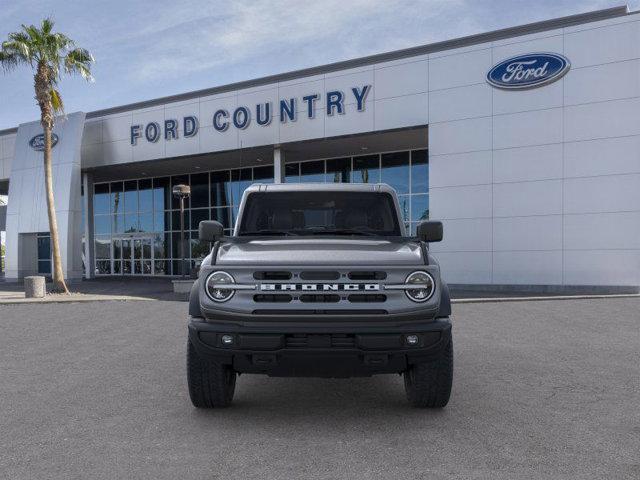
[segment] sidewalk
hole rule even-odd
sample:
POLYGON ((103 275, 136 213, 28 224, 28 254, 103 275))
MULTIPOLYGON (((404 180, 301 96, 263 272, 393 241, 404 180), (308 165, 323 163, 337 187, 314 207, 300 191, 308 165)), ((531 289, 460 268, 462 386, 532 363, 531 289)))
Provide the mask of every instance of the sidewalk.
MULTIPOLYGON (((0 282, 0 304, 81 302, 94 301, 142 301, 155 300, 174 301, 187 300, 187 294, 174 294, 171 279, 163 278, 104 278, 80 281, 68 284, 71 295, 49 293, 43 298, 34 298, 26 299, 24 295, 24 285, 17 283, 10 283, 0 282)), ((47 291, 50 292, 51 284, 47 284, 47 291)))

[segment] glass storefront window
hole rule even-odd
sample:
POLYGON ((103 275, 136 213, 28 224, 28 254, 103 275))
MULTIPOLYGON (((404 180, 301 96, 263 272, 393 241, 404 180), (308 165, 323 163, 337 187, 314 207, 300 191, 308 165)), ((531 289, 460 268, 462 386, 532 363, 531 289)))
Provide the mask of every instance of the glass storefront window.
POLYGON ((429 216, 429 194, 424 194, 422 195, 416 195, 412 196, 411 211, 411 221, 416 222, 428 220, 429 216))
POLYGON ((352 183, 380 183, 380 173, 379 155, 366 155, 368 156, 354 157, 353 160, 352 183))
POLYGON ((93 208, 94 214, 110 214, 110 198, 109 185, 107 182, 102 184, 96 184, 94 187, 93 208))
POLYGON ((111 273, 111 264, 109 260, 98 260, 100 261, 96 261, 96 274, 102 274, 102 275, 111 273))
POLYGON ((171 200, 170 181, 168 177, 163 177, 159 178, 153 178, 153 210, 157 212, 159 211, 166 210, 171 208, 171 200))
POLYGON ((326 161, 326 181, 330 183, 349 183, 351 171, 351 158, 340 158, 336 159, 330 159, 326 161))
POLYGON ((123 182, 113 182, 110 184, 111 192, 111 214, 119 214, 124 212, 123 197, 124 189, 123 182))
POLYGON ((115 234, 119 234, 124 233, 125 227, 124 229, 125 225, 124 215, 120 214, 121 215, 112 215, 112 233, 115 234))
MULTIPOLYGON (((180 275, 180 219, 179 204, 171 195, 171 186, 180 183, 191 185, 192 197, 185 205, 185 253, 190 264, 209 252, 209 245, 201 244, 196 237, 200 221, 212 219, 222 223, 226 235, 230 235, 237 216, 240 200, 245 189, 252 183, 273 183, 273 165, 262 165, 256 167, 133 180, 94 184, 94 223, 96 270, 99 274, 128 275, 134 273, 164 275, 180 275), (150 257, 133 259, 132 254, 133 239, 144 240, 149 247, 150 257)), ((285 165, 286 180, 290 182, 387 182, 398 191, 405 222, 409 231, 414 232, 418 222, 428 217, 428 150, 416 150, 411 152, 406 151, 290 163, 285 165)))
POLYGON ((94 215, 94 235, 101 235, 105 234, 107 235, 111 233, 111 223, 112 215, 94 215))
POLYGON ((205 208, 209 207, 209 173, 191 174, 191 208, 205 208))
POLYGON ((168 234, 159 233, 155 235, 153 240, 154 244, 154 258, 159 259, 166 258, 169 251, 170 238, 168 234))
POLYGON ((410 193, 409 188, 409 178, 410 174, 409 169, 409 152, 396 152, 396 153, 381 154, 381 181, 389 185, 396 190, 397 194, 406 194, 410 193))
POLYGON ((189 261, 186 259, 184 263, 180 259, 176 259, 171 262, 172 266, 172 274, 177 276, 182 274, 183 270, 185 275, 188 275, 189 271, 188 270, 188 265, 189 261))
POLYGON ((270 166, 257 167, 253 169, 253 181, 263 183, 273 183, 274 179, 273 175, 274 173, 274 168, 271 164, 270 166))
MULTIPOLYGON (((190 222, 192 230, 198 230, 200 221, 209 220, 209 208, 204 209, 192 209, 191 212, 191 222, 190 222)), ((189 228, 186 225, 185 228, 189 228)))
POLYGON ((139 221, 138 228, 140 232, 154 232, 154 219, 153 214, 149 213, 143 213, 139 214, 138 221, 139 221))
POLYGON ((211 206, 226 206, 231 204, 230 185, 230 171, 226 170, 225 171, 213 172, 211 174, 211 182, 210 186, 211 192, 211 206))
POLYGON ((95 259, 111 259, 111 247, 110 249, 111 241, 110 236, 95 236, 95 259))
POLYGON ((248 168, 241 169, 231 170, 231 189, 232 201, 234 205, 239 205, 240 202, 245 189, 251 185, 252 181, 252 169, 248 168))
POLYGON ((300 182, 305 183, 321 183, 325 182, 325 163, 323 159, 319 161, 314 161, 302 162, 300 165, 300 182))
POLYGON ((300 163, 294 163, 292 164, 285 164, 285 183, 298 183, 300 180, 300 163))
POLYGON ((138 199, 137 180, 131 181, 124 181, 124 212, 129 213, 133 212, 137 213, 138 209, 138 199))
POLYGON ((424 193, 428 192, 429 186, 428 150, 416 150, 411 152, 411 191, 414 193, 424 193))
POLYGON ((217 221, 221 223, 225 229, 230 228, 230 207, 223 207, 219 208, 211 208, 211 220, 217 221))
POLYGON ((169 229, 170 219, 168 212, 161 211, 157 211, 153 214, 154 230, 156 232, 161 232, 169 229))
POLYGON ((170 269, 170 262, 169 262, 165 260, 155 260, 154 265, 154 271, 156 275, 169 275, 171 274, 170 269))
POLYGON ((139 212, 153 212, 153 198, 152 179, 144 179, 138 181, 138 199, 139 203, 138 208, 139 212))
POLYGON ((122 240, 120 239, 114 239, 112 240, 113 250, 113 258, 117 260, 121 260, 123 255, 122 250, 122 240))
POLYGON ((133 233, 138 231, 138 213, 128 213, 124 215, 124 233, 133 233))
POLYGON ((398 198, 400 209, 402 213, 404 222, 405 221, 409 221, 409 215, 410 197, 407 195, 399 195, 398 198))

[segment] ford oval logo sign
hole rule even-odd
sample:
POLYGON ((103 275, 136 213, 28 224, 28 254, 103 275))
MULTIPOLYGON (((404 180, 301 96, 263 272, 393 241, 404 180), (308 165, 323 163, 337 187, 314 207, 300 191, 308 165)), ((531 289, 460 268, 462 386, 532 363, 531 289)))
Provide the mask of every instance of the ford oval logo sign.
POLYGON ((568 59, 560 54, 550 53, 533 53, 510 58, 503 61, 494 66, 487 74, 487 82, 496 88, 505 89, 525 89, 538 87, 552 82, 562 77, 570 69, 570 63, 568 59))
MULTIPOLYGON (((31 138, 29 144, 34 150, 39 151, 44 151, 45 147, 44 134, 39 134, 31 138)), ((58 142, 59 138, 55 133, 51 133, 51 143, 52 149, 58 142)))

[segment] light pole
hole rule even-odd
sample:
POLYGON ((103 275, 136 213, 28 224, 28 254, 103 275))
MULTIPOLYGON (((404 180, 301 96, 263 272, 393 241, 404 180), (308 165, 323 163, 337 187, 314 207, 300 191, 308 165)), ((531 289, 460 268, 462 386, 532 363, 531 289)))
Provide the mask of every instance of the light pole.
POLYGON ((181 184, 175 185, 172 189, 173 196, 179 199, 180 203, 180 220, 181 242, 180 251, 181 249, 181 277, 184 278, 185 276, 185 266, 184 229, 184 204, 185 200, 190 196, 190 188, 188 185, 181 184))

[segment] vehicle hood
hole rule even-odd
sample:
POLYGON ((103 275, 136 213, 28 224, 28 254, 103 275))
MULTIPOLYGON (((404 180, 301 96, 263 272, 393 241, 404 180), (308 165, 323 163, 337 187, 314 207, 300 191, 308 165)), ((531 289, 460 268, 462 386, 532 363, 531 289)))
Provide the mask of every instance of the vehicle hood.
POLYGON ((223 265, 325 265, 335 266, 340 265, 356 266, 361 265, 417 265, 423 263, 421 247, 418 242, 407 239, 396 240, 380 239, 358 239, 304 238, 296 239, 289 238, 285 239, 271 239, 233 240, 223 243, 218 250, 216 263, 223 265))

